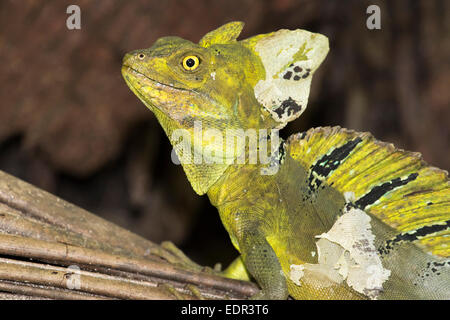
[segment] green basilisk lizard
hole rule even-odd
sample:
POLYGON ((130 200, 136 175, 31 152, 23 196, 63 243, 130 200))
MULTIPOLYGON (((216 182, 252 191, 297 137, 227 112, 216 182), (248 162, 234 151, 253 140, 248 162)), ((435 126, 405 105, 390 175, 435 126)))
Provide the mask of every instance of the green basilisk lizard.
POLYGON ((212 204, 217 207, 222 221, 240 255, 223 274, 230 277, 245 279, 250 273, 262 290, 253 298, 284 299, 290 295, 297 299, 450 299, 450 190, 447 172, 427 165, 418 154, 396 149, 393 145, 377 141, 372 135, 335 127, 321 127, 293 135, 284 142, 273 134, 300 115, 306 108, 312 76, 328 52, 328 40, 325 36, 301 30, 285 30, 259 35, 240 41, 236 40, 243 27, 242 22, 231 22, 205 35, 198 44, 176 37, 161 37, 151 48, 133 51, 124 56, 122 74, 129 87, 155 115, 168 136, 192 186, 199 195, 207 194, 212 204), (252 152, 264 150, 264 140, 274 153, 261 152, 261 161, 252 161, 252 152), (231 142, 222 138, 230 132, 236 135, 231 142))

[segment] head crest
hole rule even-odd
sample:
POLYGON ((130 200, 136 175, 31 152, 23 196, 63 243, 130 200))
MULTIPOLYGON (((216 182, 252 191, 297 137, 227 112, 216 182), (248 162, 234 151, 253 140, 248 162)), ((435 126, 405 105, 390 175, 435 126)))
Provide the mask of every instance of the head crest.
POLYGON ((325 58, 329 50, 328 39, 323 35, 302 30, 287 30, 283 29, 273 33, 255 36, 242 42, 255 52, 260 58, 265 70, 265 79, 260 80, 254 88, 255 96, 260 104, 271 113, 272 117, 283 127, 286 123, 295 119, 306 109, 311 83, 312 75, 325 58))
POLYGON ((244 22, 230 22, 208 33, 199 41, 199 45, 205 47, 210 46, 214 44, 222 44, 229 43, 235 41, 240 34, 244 26, 244 22))

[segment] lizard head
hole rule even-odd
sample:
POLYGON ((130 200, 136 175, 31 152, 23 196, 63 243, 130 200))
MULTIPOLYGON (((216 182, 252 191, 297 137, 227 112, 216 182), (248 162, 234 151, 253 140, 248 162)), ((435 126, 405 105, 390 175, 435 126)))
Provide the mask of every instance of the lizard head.
MULTIPOLYGON (((221 133, 231 129, 263 129, 280 128, 297 117, 305 110, 312 74, 324 58, 328 49, 328 41, 324 36, 301 30, 281 30, 277 32, 257 36, 241 41, 236 40, 245 24, 241 22, 231 22, 205 35, 198 44, 178 37, 163 37, 156 41, 151 48, 132 51, 124 56, 122 70, 122 74, 128 86, 155 115, 167 134, 179 157, 181 153, 176 147, 179 136, 173 137, 179 128, 185 131, 196 149, 195 137, 196 123, 204 130, 213 129, 221 133)), ((218 178, 228 165, 211 165, 213 173, 202 173, 193 178, 189 171, 197 172, 196 166, 182 164, 197 193, 204 193, 214 179, 218 178), (192 180, 199 180, 201 175, 209 177, 205 186, 195 186, 192 180)), ((196 152, 202 154, 205 144, 216 151, 223 148, 222 141, 216 142, 202 141, 196 152)), ((197 167, 206 170, 204 165, 197 167)))
POLYGON ((204 127, 216 128, 220 130, 230 128, 242 128, 260 126, 260 109, 252 90, 258 81, 264 77, 264 68, 260 60, 251 50, 235 41, 243 26, 243 23, 231 23, 205 36, 198 44, 176 37, 163 37, 156 41, 151 48, 132 51, 124 57, 122 73, 131 90, 154 112, 163 113, 174 126, 189 130, 193 129, 194 121, 201 121, 204 127))

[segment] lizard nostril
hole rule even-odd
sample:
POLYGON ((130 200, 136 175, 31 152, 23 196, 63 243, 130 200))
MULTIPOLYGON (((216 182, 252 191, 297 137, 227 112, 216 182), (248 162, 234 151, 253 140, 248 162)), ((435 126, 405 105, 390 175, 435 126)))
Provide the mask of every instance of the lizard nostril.
POLYGON ((125 55, 122 60, 122 63, 125 65, 127 65, 127 62, 129 62, 133 56, 134 55, 132 55, 128 53, 126 54, 125 55))

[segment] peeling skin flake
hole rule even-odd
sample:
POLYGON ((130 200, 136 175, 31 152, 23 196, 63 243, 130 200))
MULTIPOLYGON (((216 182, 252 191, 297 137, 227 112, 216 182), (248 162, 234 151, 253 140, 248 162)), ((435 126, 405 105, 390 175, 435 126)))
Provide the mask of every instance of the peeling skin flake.
POLYGON ((336 222, 328 232, 316 237, 320 239, 316 242, 318 258, 318 264, 291 265, 291 272, 290 277, 293 282, 299 285, 301 277, 311 277, 320 281, 325 286, 335 283, 339 284, 344 281, 356 291, 365 295, 372 299, 376 299, 383 289, 382 285, 389 277, 391 272, 383 267, 374 244, 375 237, 372 232, 370 223, 371 219, 364 211, 354 208, 344 209, 344 213, 336 222))
MULTIPOLYGON (((338 255, 320 249, 319 254, 323 256, 329 256, 332 260, 336 260, 334 266, 342 277, 346 280, 347 284, 357 291, 366 295, 370 298, 375 299, 383 289, 382 285, 389 277, 391 272, 383 267, 374 244, 375 237, 372 232, 370 223, 371 219, 364 211, 354 208, 350 208, 340 217, 328 232, 317 236, 321 241, 328 241, 342 248, 342 252, 338 255)), ((317 241, 318 249, 321 243, 317 241)))
POLYGON ((344 196, 346 203, 354 202, 356 200, 354 192, 350 191, 346 192, 344 192, 344 196))
POLYGON ((296 285, 301 286, 301 281, 300 283, 301 278, 304 276, 304 267, 303 265, 299 265, 291 264, 290 267, 290 272, 289 277, 296 285))

